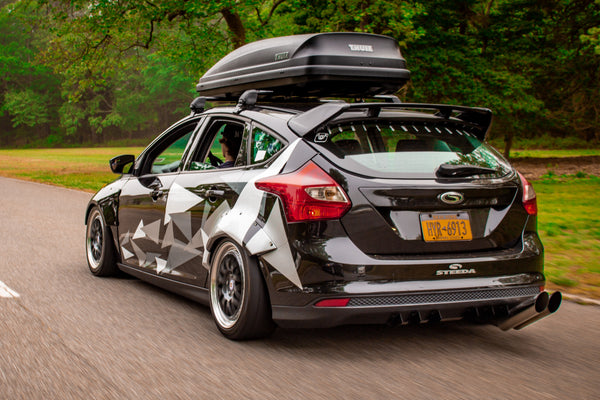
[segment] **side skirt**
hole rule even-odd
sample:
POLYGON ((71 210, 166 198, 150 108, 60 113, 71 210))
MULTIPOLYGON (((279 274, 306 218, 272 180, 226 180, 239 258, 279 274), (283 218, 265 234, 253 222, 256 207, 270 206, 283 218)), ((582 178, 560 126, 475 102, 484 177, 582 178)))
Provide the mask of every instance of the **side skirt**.
POLYGON ((145 281, 161 288, 175 293, 208 306, 209 304, 210 297, 208 289, 180 282, 164 277, 162 277, 139 270, 120 263, 118 263, 118 268, 122 271, 139 279, 145 281))

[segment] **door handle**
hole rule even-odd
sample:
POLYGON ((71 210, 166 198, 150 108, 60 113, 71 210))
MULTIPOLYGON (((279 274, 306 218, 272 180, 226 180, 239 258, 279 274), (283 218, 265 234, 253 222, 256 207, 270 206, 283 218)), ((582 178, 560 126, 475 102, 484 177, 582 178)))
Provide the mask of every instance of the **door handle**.
POLYGON ((208 189, 210 190, 206 190, 205 195, 210 198, 221 198, 225 196, 225 192, 224 190, 208 189))
POLYGON ((198 194, 209 201, 210 202, 214 202, 218 199, 216 198, 221 198, 225 197, 225 192, 224 190, 220 190, 213 187, 213 188, 209 189, 205 189, 198 191, 198 194))
POLYGON ((151 191, 151 196, 154 202, 155 201, 156 201, 165 194, 165 192, 159 189, 158 189, 151 191))

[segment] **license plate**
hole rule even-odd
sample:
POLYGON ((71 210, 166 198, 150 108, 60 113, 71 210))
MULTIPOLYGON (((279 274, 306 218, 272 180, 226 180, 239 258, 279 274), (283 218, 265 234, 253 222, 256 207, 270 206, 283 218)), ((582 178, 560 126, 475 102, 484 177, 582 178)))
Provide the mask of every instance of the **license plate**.
POLYGON ((424 242, 447 241, 457 241, 472 240, 472 235, 470 223, 469 214, 465 212, 457 213, 424 213, 420 215, 421 224, 424 242))

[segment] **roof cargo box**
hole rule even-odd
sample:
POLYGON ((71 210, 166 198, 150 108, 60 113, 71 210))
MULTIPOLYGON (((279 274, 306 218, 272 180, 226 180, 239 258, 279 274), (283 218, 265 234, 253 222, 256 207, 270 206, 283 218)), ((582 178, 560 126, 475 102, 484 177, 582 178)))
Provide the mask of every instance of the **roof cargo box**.
POLYGON ((204 74, 197 86, 197 91, 204 96, 217 96, 234 97, 249 89, 264 89, 273 91, 274 95, 327 97, 331 96, 346 97, 359 97, 395 93, 409 80, 409 73, 396 41, 392 37, 360 33, 318 33, 266 39, 248 44, 229 53, 204 74))

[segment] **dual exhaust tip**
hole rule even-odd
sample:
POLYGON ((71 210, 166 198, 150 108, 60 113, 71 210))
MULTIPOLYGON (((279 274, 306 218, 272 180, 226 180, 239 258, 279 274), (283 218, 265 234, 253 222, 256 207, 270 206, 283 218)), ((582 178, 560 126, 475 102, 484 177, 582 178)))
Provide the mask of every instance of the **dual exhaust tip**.
POLYGON ((545 291, 538 294, 535 298, 532 305, 530 300, 513 308, 510 313, 511 315, 498 323, 498 327, 504 331, 512 329, 519 330, 557 311, 562 301, 562 295, 559 291, 555 292, 551 295, 545 291))

